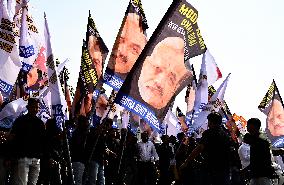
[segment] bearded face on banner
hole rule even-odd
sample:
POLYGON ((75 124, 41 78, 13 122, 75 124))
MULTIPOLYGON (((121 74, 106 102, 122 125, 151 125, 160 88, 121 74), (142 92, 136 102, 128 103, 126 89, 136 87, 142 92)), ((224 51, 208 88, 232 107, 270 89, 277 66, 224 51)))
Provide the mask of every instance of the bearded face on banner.
POLYGON ((116 73, 120 73, 122 74, 129 73, 134 64, 144 47, 146 43, 147 42, 146 37, 143 32, 141 21, 141 17, 135 13, 128 13, 126 17, 125 15, 124 25, 122 29, 121 33, 114 46, 112 54, 110 58, 109 67, 111 69, 116 73))
POLYGON ((169 102, 177 90, 182 81, 192 76, 191 72, 185 67, 184 62, 184 40, 179 37, 167 37, 156 45, 151 55, 146 57, 142 67, 140 76, 138 82, 138 86, 139 92, 143 100, 155 108, 158 109, 164 108, 169 102))
POLYGON ((272 136, 284 136, 284 111, 283 107, 281 103, 278 99, 274 99, 272 102, 271 108, 267 116, 267 123, 268 129, 270 132, 272 136))

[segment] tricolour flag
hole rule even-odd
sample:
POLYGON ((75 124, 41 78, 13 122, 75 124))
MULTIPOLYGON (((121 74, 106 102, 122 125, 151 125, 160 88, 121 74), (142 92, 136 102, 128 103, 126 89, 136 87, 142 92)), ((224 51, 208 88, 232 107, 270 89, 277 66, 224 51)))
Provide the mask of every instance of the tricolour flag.
POLYGON ((8 97, 11 92, 12 92, 14 84, 16 80, 21 67, 21 61, 19 55, 19 33, 16 29, 14 19, 14 13, 15 5, 14 8, 11 4, 12 1, 0 1, 0 58, 0 90, 4 97, 8 97))
POLYGON ((259 106, 258 108, 265 114, 267 115, 266 124, 266 131, 268 136, 272 143, 275 147, 283 147, 284 145, 284 105, 277 86, 274 80, 273 81, 266 94, 259 106))
POLYGON ((225 92, 230 75, 231 74, 229 74, 214 94, 209 100, 207 104, 202 108, 202 111, 193 118, 193 124, 192 126, 195 131, 201 135, 200 130, 206 130, 207 128, 207 116, 212 112, 219 112, 221 109, 223 105, 225 92))
POLYGON ((119 31, 117 35, 116 40, 112 49, 112 51, 105 73, 104 78, 104 82, 115 90, 118 91, 121 87, 126 77, 132 68, 138 57, 146 44, 147 40, 146 34, 146 30, 148 27, 147 22, 142 5, 141 0, 130 0, 129 4, 127 9, 119 31))
POLYGON ((207 50, 197 24, 198 11, 185 0, 179 0, 173 2, 146 45, 137 60, 124 82, 117 96, 116 101, 124 107, 138 115, 143 119, 156 131, 160 131, 160 126, 167 112, 169 107, 174 100, 177 94, 187 85, 192 81, 193 75, 190 66, 189 59, 193 57, 202 54, 207 50))

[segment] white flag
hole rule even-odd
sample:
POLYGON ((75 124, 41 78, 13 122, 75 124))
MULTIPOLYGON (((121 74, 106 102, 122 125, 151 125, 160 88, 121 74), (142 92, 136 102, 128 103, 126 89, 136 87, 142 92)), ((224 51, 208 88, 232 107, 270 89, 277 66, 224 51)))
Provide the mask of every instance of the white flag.
POLYGON ((205 58, 206 58, 204 54, 203 57, 200 71, 199 80, 197 87, 196 93, 195 97, 194 108, 193 107, 195 113, 199 113, 203 106, 205 106, 208 102, 208 91, 207 74, 207 67, 205 58))
POLYGON ((214 58, 211 54, 208 49, 207 49, 203 56, 202 62, 205 62, 207 74, 207 78, 208 86, 212 85, 215 82, 220 78, 222 78, 222 74, 216 63, 214 58))
POLYGON ((67 114, 67 104, 64 97, 60 83, 57 72, 57 68, 55 64, 55 63, 51 46, 50 35, 47 20, 45 14, 45 23, 44 32, 46 47, 45 46, 46 50, 47 59, 46 63, 48 71, 49 84, 49 88, 51 96, 51 105, 52 115, 56 120, 58 127, 62 128, 62 124, 67 114))
POLYGON ((21 61, 19 56, 19 52, 18 48, 19 44, 19 34, 16 30, 14 21, 13 21, 15 5, 13 7, 11 1, 0 1, 0 34, 3 35, 0 39, 0 90, 6 98, 11 93, 14 84, 16 80, 21 67, 21 61))
POLYGON ((176 136, 178 133, 182 132, 181 126, 180 126, 178 118, 173 114, 171 110, 168 110, 168 111, 164 119, 163 123, 165 126, 167 130, 167 135, 172 135, 176 136))
POLYGON ((21 24, 20 31, 19 51, 20 57, 22 57, 22 68, 24 71, 28 71, 31 69, 34 62, 39 52, 38 47, 36 47, 36 43, 29 33, 28 28, 28 23, 27 19, 29 19, 28 13, 28 9, 27 5, 22 8, 21 24))
POLYGON ((199 80, 196 88, 195 95, 194 106, 192 110, 193 111, 187 112, 186 120, 187 124, 191 127, 193 117, 200 113, 202 109, 208 102, 208 91, 207 74, 207 70, 206 57, 204 53, 202 60, 199 77, 199 80))
POLYGON ((207 116, 212 112, 218 112, 221 108, 223 106, 224 96, 229 78, 230 76, 230 74, 228 74, 228 75, 226 78, 217 90, 215 94, 211 97, 208 103, 203 107, 201 112, 196 115, 193 119, 193 124, 192 126, 195 131, 199 132, 200 129, 206 130, 207 116))

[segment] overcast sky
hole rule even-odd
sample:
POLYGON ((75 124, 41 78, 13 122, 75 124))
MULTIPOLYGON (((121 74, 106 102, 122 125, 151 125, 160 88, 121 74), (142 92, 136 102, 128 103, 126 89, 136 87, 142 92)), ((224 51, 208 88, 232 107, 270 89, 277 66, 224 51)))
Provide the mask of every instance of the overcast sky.
MULTIPOLYGON (((220 0, 188 0, 199 12, 198 24, 206 44, 223 74, 223 78, 214 84, 216 90, 228 73, 232 73, 226 90, 225 99, 232 113, 236 113, 247 119, 251 117, 257 117, 261 119, 264 124, 265 116, 259 111, 257 107, 268 89, 274 78, 282 96, 284 96, 284 64, 282 59, 284 38, 284 12, 282 9, 284 6, 284 0, 273 0, 269 1, 259 0, 240 0, 236 1, 220 0)), ((46 12, 52 41, 52 47, 56 58, 58 58, 62 61, 69 57, 70 62, 67 66, 71 74, 70 79, 71 85, 75 88, 78 76, 80 63, 82 41, 85 37, 88 13, 89 9, 90 10, 99 31, 108 48, 111 51, 116 36, 129 1, 127 0, 83 0, 79 1, 73 0, 50 0, 46 1, 38 0, 31 0, 30 3, 33 8, 32 13, 39 26, 43 26, 43 12, 46 12)), ((146 34, 150 37, 173 0, 142 0, 142 4, 145 12, 149 27, 146 34)), ((177 104, 185 111, 184 94, 184 90, 176 99, 177 104)), ((201 63, 201 57, 196 57, 190 61, 194 64, 197 73, 198 75, 201 63)))

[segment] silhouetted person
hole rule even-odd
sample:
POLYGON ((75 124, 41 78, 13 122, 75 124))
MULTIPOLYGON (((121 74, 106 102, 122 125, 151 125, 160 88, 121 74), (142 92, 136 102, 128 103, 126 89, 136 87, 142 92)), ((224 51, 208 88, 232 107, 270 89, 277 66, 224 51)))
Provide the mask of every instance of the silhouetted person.
POLYGON ((211 113, 207 116, 208 122, 208 129, 205 131, 203 133, 199 143, 195 149, 191 153, 185 162, 181 167, 182 169, 191 164, 194 159, 202 152, 205 159, 207 163, 207 168, 206 168, 208 176, 207 180, 210 185, 227 185, 230 183, 229 180, 230 159, 231 141, 228 135, 221 126, 222 122, 222 117, 219 113, 213 112, 215 113, 211 113))
POLYGON ((249 132, 251 136, 249 141, 250 147, 250 164, 249 166, 251 178, 250 185, 268 185, 272 184, 270 178, 272 178, 274 173, 274 170, 272 166, 270 142, 266 136, 264 134, 260 133, 261 121, 257 118, 252 118, 247 121, 247 131, 249 132))

